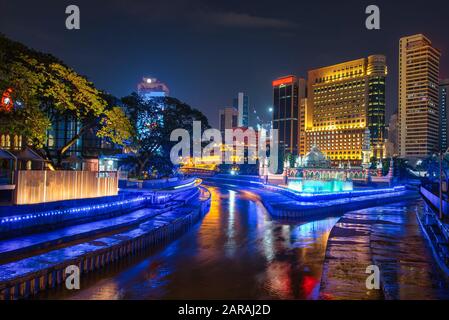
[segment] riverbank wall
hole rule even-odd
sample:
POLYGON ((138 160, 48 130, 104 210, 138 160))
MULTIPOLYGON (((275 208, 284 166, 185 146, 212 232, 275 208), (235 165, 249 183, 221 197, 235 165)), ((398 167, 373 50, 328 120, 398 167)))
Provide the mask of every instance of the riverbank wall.
POLYGON ((93 272, 127 257, 164 244, 184 233, 201 220, 210 208, 210 193, 200 186, 194 195, 190 194, 184 200, 176 199, 171 201, 179 201, 176 209, 167 211, 162 209, 161 213, 131 229, 91 239, 71 245, 70 243, 60 249, 52 250, 19 260, 0 265, 0 299, 9 300, 28 298, 42 291, 64 285, 67 278, 71 273, 67 270, 78 269, 81 275, 93 272))

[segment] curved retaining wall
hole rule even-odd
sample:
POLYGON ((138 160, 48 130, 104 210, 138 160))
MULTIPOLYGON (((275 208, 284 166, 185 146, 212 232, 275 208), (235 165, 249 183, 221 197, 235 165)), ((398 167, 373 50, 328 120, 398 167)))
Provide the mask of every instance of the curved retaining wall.
POLYGON ((156 192, 146 193, 125 193, 115 197, 108 197, 85 201, 72 201, 53 203, 50 207, 49 205, 25 206, 12 206, 9 215, 4 214, 0 219, 0 239, 10 237, 18 234, 23 235, 27 233, 45 230, 49 228, 53 229, 62 225, 67 226, 83 222, 93 221, 122 214, 142 208, 149 205, 161 205, 168 202, 172 196, 170 193, 156 192))
MULTIPOLYGON (((206 199, 201 199, 197 204, 185 206, 187 213, 174 218, 169 222, 162 222, 147 224, 147 231, 144 226, 138 230, 133 230, 124 234, 116 235, 116 240, 109 245, 103 248, 79 255, 73 258, 51 264, 23 274, 5 281, 0 278, 0 299, 7 300, 23 298, 27 298, 41 291, 64 284, 67 276, 65 271, 68 266, 74 265, 78 267, 82 275, 99 269, 107 265, 115 262, 124 257, 138 253, 147 249, 167 242, 175 238, 176 236, 189 230, 191 226, 198 222, 210 209, 210 196, 206 199)), ((96 240, 101 242, 101 239, 96 240)))
POLYGON ((320 206, 308 207, 298 207, 286 205, 279 207, 274 206, 269 202, 264 199, 260 200, 273 216, 279 218, 292 218, 290 219, 315 217, 321 215, 331 214, 336 215, 342 214, 346 212, 384 205, 400 201, 419 198, 419 196, 416 192, 408 191, 403 191, 399 192, 389 192, 379 195, 374 195, 363 197, 355 197, 341 203, 332 204, 320 206))
POLYGON ((219 183, 229 184, 236 187, 247 186, 258 198, 273 217, 284 219, 301 219, 332 214, 333 215, 342 214, 349 211, 382 205, 386 203, 392 203, 402 200, 419 198, 419 194, 415 191, 408 190, 405 186, 400 186, 388 188, 371 189, 346 192, 323 194, 299 194, 298 192, 279 186, 261 183, 257 177, 246 177, 242 179, 238 176, 218 175, 214 177, 203 179, 216 184, 219 183))

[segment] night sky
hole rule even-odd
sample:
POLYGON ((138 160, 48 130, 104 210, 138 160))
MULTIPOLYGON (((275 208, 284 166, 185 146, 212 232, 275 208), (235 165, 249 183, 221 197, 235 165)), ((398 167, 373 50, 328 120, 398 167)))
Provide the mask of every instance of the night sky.
POLYGON ((214 126, 218 126, 218 109, 232 104, 232 99, 237 92, 243 90, 250 95, 251 103, 266 119, 270 118, 267 111, 272 102, 271 81, 280 76, 290 74, 306 77, 307 70, 375 54, 386 54, 390 73, 388 83, 388 115, 397 107, 398 40, 402 36, 424 32, 442 52, 441 77, 449 77, 449 0, 403 1, 327 1, 319 0, 297 1, 193 0, 188 1, 174 0, 157 1, 149 0, 66 0, 12 1, 0 0, 1 15, 0 32, 35 49, 53 54, 94 82, 97 87, 118 96, 124 96, 133 91, 143 75, 156 77, 168 85, 172 95, 203 111, 214 126), (381 11, 381 31, 368 31, 365 27, 365 7, 370 4, 377 4, 381 11), (81 12, 81 30, 70 31, 65 28, 65 7, 71 4, 79 5, 81 12))

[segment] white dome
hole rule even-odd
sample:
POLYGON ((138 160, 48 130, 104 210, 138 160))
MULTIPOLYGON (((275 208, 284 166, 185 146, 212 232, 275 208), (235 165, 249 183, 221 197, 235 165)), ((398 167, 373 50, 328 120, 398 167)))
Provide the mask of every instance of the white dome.
POLYGON ((313 146, 310 152, 305 155, 304 159, 304 163, 306 167, 316 167, 323 166, 325 167, 329 165, 329 161, 325 155, 321 152, 317 146, 313 146))

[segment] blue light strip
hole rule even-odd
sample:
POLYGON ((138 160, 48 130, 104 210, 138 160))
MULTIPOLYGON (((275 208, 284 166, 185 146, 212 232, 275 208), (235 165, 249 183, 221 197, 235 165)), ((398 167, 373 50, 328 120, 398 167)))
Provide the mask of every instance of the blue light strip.
MULTIPOLYGON (((96 210, 100 210, 109 208, 113 209, 122 206, 132 204, 138 202, 148 201, 151 197, 140 197, 132 199, 114 202, 112 203, 101 204, 77 208, 73 208, 62 210, 52 210, 52 211, 27 214, 23 216, 18 216, 6 217, 1 220, 0 224, 12 223, 31 220, 46 217, 47 217, 76 214, 88 214, 96 210)), ((158 202, 162 200, 164 201, 171 196, 167 195, 160 195, 156 197, 158 202)))
POLYGON ((339 196, 354 196, 352 197, 362 196, 368 194, 391 193, 405 191, 407 187, 403 186, 397 186, 388 188, 384 188, 361 190, 345 191, 330 193, 303 193, 287 188, 279 186, 269 184, 269 186, 261 182, 253 181, 244 181, 252 184, 261 186, 267 189, 273 189, 289 193, 296 196, 307 198, 319 197, 334 196, 338 195, 339 196))

